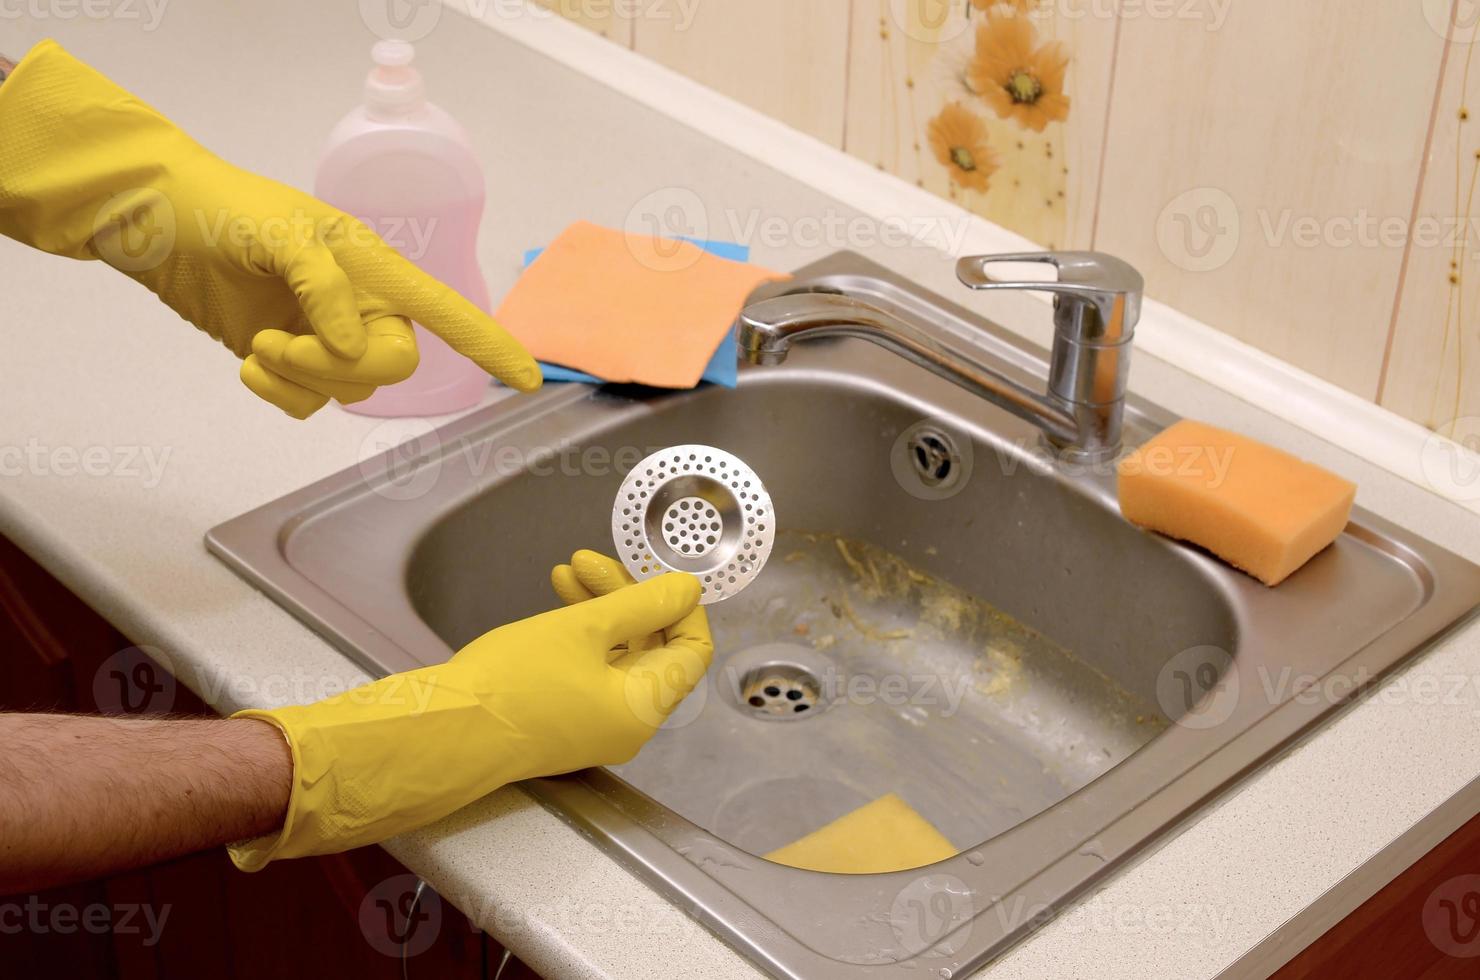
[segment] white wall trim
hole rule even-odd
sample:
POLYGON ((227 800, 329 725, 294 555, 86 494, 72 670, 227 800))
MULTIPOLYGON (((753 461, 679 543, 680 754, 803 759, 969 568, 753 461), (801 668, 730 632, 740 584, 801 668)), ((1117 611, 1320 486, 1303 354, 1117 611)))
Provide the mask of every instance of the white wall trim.
MULTIPOLYGON (((943 232, 930 243, 951 254, 1032 250, 1039 247, 1028 240, 673 71, 523 0, 522 10, 505 0, 442 0, 446 4, 523 45, 593 79, 729 147, 810 186, 881 222, 911 218, 910 228, 926 224, 953 231, 948 242, 943 232)), ((1458 460, 1466 474, 1480 474, 1480 456, 1402 417, 1153 300, 1146 301, 1137 331, 1137 347, 1404 479, 1480 514, 1480 479, 1448 480, 1443 477, 1458 460)))

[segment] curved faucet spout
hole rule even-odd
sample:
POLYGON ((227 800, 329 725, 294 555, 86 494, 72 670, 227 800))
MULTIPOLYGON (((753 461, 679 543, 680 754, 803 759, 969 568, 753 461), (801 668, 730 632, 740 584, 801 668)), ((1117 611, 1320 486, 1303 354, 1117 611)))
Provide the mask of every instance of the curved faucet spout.
POLYGON ((793 342, 826 337, 847 336, 867 340, 895 353, 1038 426, 1055 445, 1067 446, 1077 439, 1077 422, 1067 406, 1029 389, 976 360, 970 354, 941 345, 885 310, 849 296, 826 293, 795 293, 757 302, 745 307, 739 319, 736 342, 750 363, 772 365, 784 362, 793 342))
POLYGON ((1088 252, 970 256, 959 261, 958 275, 972 289, 1039 289, 1055 293, 1055 334, 1046 393, 1033 391, 974 358, 971 353, 941 344, 893 314, 860 299, 832 292, 799 291, 750 303, 737 321, 737 342, 747 361, 764 366, 782 363, 794 341, 833 336, 857 337, 877 344, 1038 426, 1053 445, 1079 459, 1103 460, 1118 453, 1131 341, 1141 302, 1141 278, 1132 268, 1115 258, 1088 252), (998 282, 985 275, 986 265, 1002 261, 1043 261, 1058 267, 1060 280, 1046 282, 998 282))

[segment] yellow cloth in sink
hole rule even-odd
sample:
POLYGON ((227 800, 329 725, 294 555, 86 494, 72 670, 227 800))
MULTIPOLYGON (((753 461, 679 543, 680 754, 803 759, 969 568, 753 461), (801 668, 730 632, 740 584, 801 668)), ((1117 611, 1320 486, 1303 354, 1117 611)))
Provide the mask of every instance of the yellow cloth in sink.
POLYGON ((880 873, 910 869, 934 863, 956 855, 957 850, 947 838, 896 794, 889 793, 764 856, 767 860, 798 868, 835 873, 880 873))

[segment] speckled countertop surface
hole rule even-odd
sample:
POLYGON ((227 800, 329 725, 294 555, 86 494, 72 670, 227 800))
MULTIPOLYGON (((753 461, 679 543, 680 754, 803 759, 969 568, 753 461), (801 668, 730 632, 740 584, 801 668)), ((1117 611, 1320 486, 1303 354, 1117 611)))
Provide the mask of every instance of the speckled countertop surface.
MULTIPOLYGON (((315 698, 365 679, 357 668, 205 552, 201 535, 215 524, 356 462, 376 437, 376 422, 331 409, 300 425, 257 403, 236 381, 236 362, 129 281, 100 266, 57 259, 0 239, 4 353, 0 360, 0 528, 138 642, 159 649, 183 680, 221 710, 315 698), (92 447, 93 475, 72 472, 63 461, 92 447)), ((1205 977, 1217 973, 1480 774, 1480 630, 1472 626, 1421 657, 1375 696, 1345 712, 1165 843, 984 971, 989 976, 1205 977)), ((754 216, 794 228, 851 214, 822 193, 747 159, 487 30, 452 17, 418 46, 432 96, 468 126, 491 178, 481 257, 495 296, 513 283, 523 248, 547 241, 573 219, 621 225, 631 207, 655 190, 686 188, 708 205, 712 237, 735 237, 754 216)), ((150 30, 146 19, 7 21, 0 49, 14 56, 49 35, 156 105, 228 160, 308 187, 317 146, 356 96, 371 36, 352 5, 265 0, 254 5, 173 4, 150 30)), ((391 841, 388 849, 545 975, 589 977, 756 976, 752 967, 516 789, 504 789, 423 832, 391 841)), ((1165 364, 1141 355, 1134 370, 1134 390, 1167 406, 1284 446, 1358 481, 1360 504, 1480 561, 1480 519, 1165 364)), ((783 236, 752 242, 755 261, 786 270, 846 245, 950 294, 951 264, 927 248, 885 249, 783 236)), ((1036 302, 1007 297, 978 308, 1042 342, 1047 319, 1036 302)))

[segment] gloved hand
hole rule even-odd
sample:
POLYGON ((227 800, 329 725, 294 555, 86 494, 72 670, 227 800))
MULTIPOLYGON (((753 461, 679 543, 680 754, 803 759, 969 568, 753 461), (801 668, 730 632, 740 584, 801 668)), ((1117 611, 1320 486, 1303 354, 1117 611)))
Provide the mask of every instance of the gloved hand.
POLYGON ((300 191, 244 171, 212 155, 154 110, 47 40, 31 50, 0 88, 0 233, 55 254, 103 261, 148 287, 176 312, 242 357, 241 378, 248 388, 296 418, 306 418, 330 399, 360 401, 381 385, 406 379, 418 363, 410 320, 415 320, 500 380, 522 391, 539 387, 542 375, 528 352, 477 307, 406 260, 361 222, 300 191))
MULTIPOLYGON (((570 564, 557 565, 551 572, 551 584, 557 596, 569 606, 604 595, 636 583, 620 561, 590 550, 579 550, 573 554, 570 564)), ((619 659, 627 653, 637 653, 663 645, 665 641, 661 631, 628 638, 617 646, 616 652, 619 659)))
POLYGON ((511 781, 629 761, 704 674, 713 651, 697 580, 687 575, 669 574, 493 630, 464 647, 448 663, 392 676, 311 705, 239 712, 236 716, 266 720, 285 732, 294 762, 293 787, 283 828, 277 835, 233 845, 229 850, 238 868, 255 871, 276 858, 335 852, 375 842, 434 821, 511 781), (657 633, 663 643, 636 653, 618 647, 625 639, 657 633))

